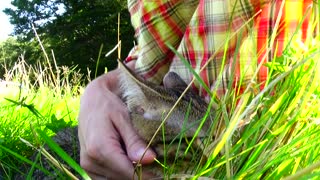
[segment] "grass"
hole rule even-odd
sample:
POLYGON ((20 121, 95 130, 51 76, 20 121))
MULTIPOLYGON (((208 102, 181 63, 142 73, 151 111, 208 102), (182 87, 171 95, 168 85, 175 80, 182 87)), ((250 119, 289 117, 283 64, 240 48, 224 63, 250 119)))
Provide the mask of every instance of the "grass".
MULTIPOLYGON (((320 141, 316 138, 319 134, 319 127, 317 123, 320 117, 319 102, 320 104, 319 84, 320 80, 319 71, 320 67, 318 62, 319 54, 309 57, 308 55, 300 60, 309 59, 307 62, 298 64, 294 63, 288 66, 282 65, 282 67, 288 70, 275 72, 270 82, 265 88, 265 92, 261 92, 257 94, 249 91, 241 97, 239 106, 243 108, 235 109, 235 113, 229 117, 223 116, 223 109, 227 109, 227 107, 221 107, 221 118, 228 124, 226 129, 217 141, 217 146, 209 150, 208 160, 204 166, 199 172, 199 176, 205 175, 209 175, 219 179, 226 177, 240 179, 246 178, 255 179, 265 178, 279 179, 296 173, 300 170, 305 168, 319 161, 318 154, 320 141), (239 129, 236 126, 241 122, 247 124, 239 129)), ((312 170, 304 174, 310 177, 312 170)), ((228 105, 228 99, 225 99, 226 103, 221 104, 228 105)), ((316 170, 313 175, 317 176, 319 175, 316 170)), ((312 169, 313 170, 319 168, 319 166, 312 169)))
MULTIPOLYGON (((311 38, 308 46, 302 46, 298 43, 292 43, 281 57, 276 58, 271 62, 265 65, 270 68, 271 72, 263 91, 259 90, 259 84, 255 84, 253 79, 251 85, 238 99, 234 99, 236 93, 234 89, 228 92, 221 98, 215 115, 215 122, 224 122, 223 126, 218 123, 214 123, 209 137, 214 136, 215 138, 206 142, 202 159, 208 159, 202 164, 197 164, 193 172, 193 178, 203 177, 212 177, 216 179, 280 179, 285 177, 288 179, 315 179, 319 177, 320 169, 320 142, 319 138, 320 132, 320 61, 320 41, 311 38)), ((173 175, 167 174, 168 179, 173 175)))
MULTIPOLYGON (((0 132, 0 177, 7 179, 12 179, 15 174, 23 173, 21 166, 27 166, 29 158, 36 152, 36 148, 38 149, 43 146, 45 140, 40 140, 34 130, 42 130, 50 137, 56 132, 66 127, 72 126, 78 124, 76 119, 78 112, 80 92, 82 90, 82 86, 80 78, 82 77, 79 73, 66 67, 60 67, 54 71, 58 72, 53 75, 51 70, 44 68, 47 64, 38 64, 37 68, 26 64, 21 57, 12 70, 7 70, 5 78, 6 82, 1 82, 0 91, 0 117, 1 121, 0 132), (26 141, 33 145, 35 149, 25 143, 26 141), (53 76, 56 79, 52 80, 53 76)), ((34 162, 29 162, 30 167, 34 162)), ((42 167, 39 163, 37 167, 42 167)))
MULTIPOLYGON (((214 120, 221 123, 214 123, 209 137, 215 138, 206 142, 202 159, 207 159, 204 164, 196 164, 193 173, 195 179, 203 176, 218 179, 280 179, 285 177, 288 179, 310 179, 319 177, 320 164, 319 153, 319 140, 320 100, 320 55, 320 48, 319 37, 314 38, 310 37, 305 45, 301 44, 298 40, 293 38, 283 53, 281 57, 276 57, 270 62, 263 65, 269 67, 270 73, 265 87, 261 92, 259 89, 260 85, 255 83, 255 76, 251 79, 251 83, 239 99, 235 99, 237 93, 229 84, 228 91, 219 101, 214 120)), ((199 77, 194 74, 196 80, 206 89, 208 89, 199 77)), ((194 73, 187 61, 180 57, 185 64, 190 67, 190 71, 194 73)), ((217 102, 213 97, 211 102, 217 102)), ((173 175, 167 174, 168 179, 173 175)), ((214 94, 214 91, 207 93, 214 94)), ((170 49, 177 53, 173 48, 170 49)))
MULTIPOLYGON (((235 96, 238 92, 230 90, 220 100, 212 99, 211 103, 218 102, 210 136, 215 136, 213 140, 209 139, 204 141, 202 163, 196 163, 191 178, 204 177, 211 177, 219 179, 317 179, 320 175, 320 115, 320 47, 320 37, 310 38, 304 46, 294 39, 281 56, 264 65, 269 67, 270 73, 263 91, 258 90, 259 85, 252 79, 251 84, 241 96, 235 96)), ((41 149, 46 142, 53 149, 59 149, 46 137, 53 135, 61 129, 77 124, 76 117, 78 113, 79 99, 83 86, 80 79, 84 77, 72 68, 47 66, 47 62, 33 66, 26 65, 22 57, 13 69, 7 70, 5 78, 7 82, 13 83, 0 84, 0 178, 11 179, 17 174, 31 178, 33 169, 39 169, 49 175, 52 173, 42 167, 41 161, 29 159, 32 155, 37 154, 35 149, 41 149), (21 166, 31 168, 30 172, 23 172, 21 166)), ((175 176, 173 166, 168 168, 165 161, 160 163, 164 166, 167 178, 175 176)), ((63 157, 68 157, 61 152, 63 157)), ((202 83, 200 78, 196 79, 202 83)))
MULTIPOLYGON (((236 96, 236 92, 230 83, 226 94, 219 100, 212 98, 211 102, 218 102, 214 122, 220 123, 214 123, 208 137, 214 137, 214 140, 207 140, 202 159, 207 159, 203 164, 196 164, 192 173, 194 178, 203 177, 212 177, 216 179, 278 179, 286 177, 288 179, 310 179, 319 177, 320 164, 319 153, 319 141, 320 101, 320 53, 320 44, 319 37, 314 38, 310 36, 304 45, 293 37, 281 57, 275 57, 271 62, 262 65, 269 67, 270 73, 263 91, 259 90, 260 85, 255 82, 255 75, 250 81, 251 83, 241 96, 236 96)), ((180 58, 195 76, 194 80, 198 81, 204 89, 208 89, 188 63, 181 55, 180 58)), ((165 168, 167 172, 174 171, 174 166, 165 168)), ((169 178, 177 175, 168 173, 165 177, 169 178)), ((248 49, 253 47, 248 44, 248 49)), ((207 94, 215 94, 214 91, 207 94)), ((236 54, 241 50, 237 49, 236 54)), ((172 47, 173 52, 177 53, 172 47)))

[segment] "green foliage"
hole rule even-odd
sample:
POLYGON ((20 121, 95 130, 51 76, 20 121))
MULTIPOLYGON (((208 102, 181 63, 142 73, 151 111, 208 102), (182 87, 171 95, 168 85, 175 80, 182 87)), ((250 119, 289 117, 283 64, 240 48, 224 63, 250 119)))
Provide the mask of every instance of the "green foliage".
POLYGON ((320 132, 319 122, 320 118, 320 95, 319 91, 320 87, 320 65, 319 61, 320 55, 319 42, 313 41, 307 46, 302 48, 294 44, 280 57, 267 64, 272 72, 267 81, 266 87, 259 93, 259 85, 252 81, 251 88, 249 88, 236 100, 233 98, 236 93, 234 89, 229 89, 226 95, 221 98, 215 113, 214 122, 219 121, 213 124, 211 132, 208 137, 215 137, 211 140, 210 138, 205 142, 203 158, 205 162, 197 164, 193 172, 193 178, 196 179, 200 177, 211 177, 215 179, 280 179, 284 177, 292 175, 292 179, 302 178, 319 177, 320 159, 318 155, 320 152, 320 142, 319 138, 320 132))
POLYGON ((10 37, 5 41, 0 43, 0 65, 1 63, 0 70, 0 79, 8 71, 13 68, 18 60, 19 59, 21 60, 25 58, 29 60, 31 60, 26 62, 29 64, 34 64, 41 59, 42 59, 42 54, 39 47, 37 43, 33 41, 27 42, 22 42, 17 40, 16 38, 10 37))
MULTIPOLYGON (((6 64, 12 67, 13 62, 9 61, 12 59, 18 59, 19 55, 22 54, 23 54, 23 52, 19 51, 21 44, 15 39, 11 37, 6 40, 7 41, 1 42, 0 47, 0 53, 1 51, 0 59, 0 63, 2 64, 6 64)), ((10 69, 12 68, 7 68, 10 69)))
POLYGON ((46 133, 40 130, 38 130, 39 135, 43 138, 50 148, 56 152, 56 153, 60 154, 60 158, 61 156, 65 162, 66 162, 80 174, 81 174, 82 178, 86 180, 90 180, 91 179, 87 174, 80 166, 77 162, 70 157, 69 156, 61 147, 48 136, 47 137, 46 133))
POLYGON ((44 141, 39 139, 34 130, 41 130, 51 137, 54 133, 66 127, 73 126, 77 124, 76 118, 78 113, 79 95, 81 89, 81 76, 79 76, 77 71, 73 71, 65 67, 57 67, 57 74, 51 74, 49 70, 43 67, 46 65, 37 64, 39 66, 30 66, 23 61, 18 61, 13 68, 8 70, 5 75, 6 79, 9 83, 5 82, 0 83, 0 160, 1 164, 0 173, 0 178, 5 177, 10 180, 16 175, 25 173, 24 168, 29 169, 28 166, 32 166, 46 173, 38 162, 33 162, 29 159, 37 151, 29 145, 39 148, 43 146, 44 141), (36 79, 35 83, 30 79, 36 79))
MULTIPOLYGON (((14 26, 14 34, 18 36, 18 41, 23 43, 34 42, 34 33, 32 28, 33 23, 41 39, 48 49, 52 49, 54 51, 58 66, 64 65, 71 66, 77 65, 83 72, 87 72, 88 67, 91 71, 95 67, 99 52, 99 48, 101 44, 105 44, 102 54, 106 54, 110 50, 117 44, 118 28, 118 13, 121 13, 120 36, 122 40, 123 53, 125 57, 133 45, 133 30, 131 26, 129 14, 126 8, 126 1, 123 0, 119 1, 110 0, 104 1, 99 0, 89 1, 61 0, 52 0, 48 1, 38 0, 26 1, 15 0, 11 2, 15 9, 6 8, 4 12, 11 17, 11 22, 14 26)), ((103 73, 105 65, 109 69, 113 69, 116 63, 115 59, 117 58, 116 54, 107 58, 102 57, 99 67, 99 74, 103 73)), ((41 51, 38 47, 38 53, 32 53, 30 57, 25 58, 36 60, 41 51)))
MULTIPOLYGON (((260 90, 260 85, 254 82, 255 77, 251 77, 251 81, 244 93, 238 96, 236 90, 231 86, 223 97, 221 97, 215 112, 214 122, 210 133, 207 137, 215 137, 212 139, 208 138, 205 142, 204 152, 203 156, 204 162, 195 165, 192 176, 194 180, 200 177, 211 177, 215 179, 281 179, 288 176, 288 179, 312 178, 319 177, 320 159, 318 155, 320 152, 319 128, 320 114, 320 61, 320 41, 316 38, 310 36, 306 43, 302 44, 299 40, 293 39, 280 57, 275 57, 272 61, 265 64, 270 71, 264 90, 260 90)), ((190 69, 196 80, 203 84, 201 78, 198 78, 194 71, 190 69)), ((215 95, 215 90, 212 92, 207 92, 215 95)), ((186 64, 187 69, 192 67, 186 64)), ((170 173, 165 175, 170 178, 170 173)), ((211 101, 215 101, 214 96, 211 101)), ((188 63, 185 59, 181 60, 188 63)))

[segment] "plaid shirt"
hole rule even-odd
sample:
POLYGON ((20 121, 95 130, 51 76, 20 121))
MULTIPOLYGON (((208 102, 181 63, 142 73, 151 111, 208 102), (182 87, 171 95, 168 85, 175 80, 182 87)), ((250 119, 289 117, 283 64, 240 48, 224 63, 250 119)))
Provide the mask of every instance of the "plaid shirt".
MULTIPOLYGON (((285 48, 286 44, 297 29, 304 16, 305 18, 294 40, 301 42, 305 42, 309 24, 310 11, 306 11, 312 6, 312 0, 211 0, 161 0, 157 1, 143 0, 127 0, 132 23, 135 29, 138 45, 128 56, 127 61, 136 59, 136 72, 149 81, 160 84, 168 71, 173 71, 179 74, 186 82, 190 82, 193 76, 180 59, 165 44, 171 44, 191 65, 209 87, 214 87, 216 82, 219 82, 217 94, 223 94, 230 80, 231 74, 234 73, 233 79, 233 86, 241 89, 245 88, 253 77, 254 72, 259 68, 258 75, 255 80, 262 88, 268 74, 268 68, 258 65, 270 60, 275 56, 279 56, 285 48), (199 71, 213 54, 214 58, 203 71, 199 71), (223 75, 219 76, 220 68, 223 68, 223 75), (233 65, 235 69, 232 71, 233 65)), ((203 97, 207 92, 196 82, 192 85, 203 97)))

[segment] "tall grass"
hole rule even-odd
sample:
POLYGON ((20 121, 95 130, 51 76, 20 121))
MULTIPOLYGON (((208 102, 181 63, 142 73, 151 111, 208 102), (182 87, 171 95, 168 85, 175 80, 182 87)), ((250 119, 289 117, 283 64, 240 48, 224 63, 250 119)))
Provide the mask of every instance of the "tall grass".
MULTIPOLYGON (((251 81, 252 84, 247 89, 238 99, 234 99, 236 92, 231 86, 226 94, 221 98, 215 111, 215 115, 213 121, 212 129, 208 136, 213 138, 205 141, 202 158, 205 162, 195 164, 191 177, 194 179, 201 177, 210 177, 216 179, 279 179, 283 178, 292 179, 316 179, 320 177, 320 138, 320 125, 320 42, 317 37, 309 39, 306 45, 296 42, 291 43, 281 56, 266 64, 271 71, 264 89, 260 91, 260 85, 255 83, 254 78, 251 81)), ((167 173, 166 178, 177 177, 186 177, 186 175, 172 174, 167 173)), ((165 168, 167 172, 175 172, 174 166, 165 168)), ((212 102, 217 100, 212 99, 212 102)))
MULTIPOLYGON (((213 97, 210 103, 218 102, 215 109, 208 111, 207 116, 209 117, 214 110, 213 122, 211 130, 207 135, 207 139, 203 141, 204 145, 202 157, 193 166, 185 169, 187 174, 180 174, 179 164, 168 164, 169 160, 157 161, 164 169, 165 178, 189 178, 196 179, 200 177, 206 177, 216 179, 280 179, 284 178, 291 179, 316 179, 320 177, 320 133, 320 41, 310 36, 305 45, 297 41, 292 41, 280 57, 276 57, 270 62, 263 65, 269 67, 270 73, 264 88, 260 91, 260 85, 254 81, 255 76, 250 80, 251 84, 240 97, 234 87, 229 87, 227 93, 218 100, 213 97)), ((188 150, 192 151, 192 148, 186 148, 185 155, 188 150)), ((204 84, 200 78, 194 78, 204 84)), ((171 146, 169 143, 163 147, 171 146)), ((165 134, 164 130, 162 127, 162 133, 165 134)), ((161 126, 158 130, 161 132, 161 126)))
MULTIPOLYGON (((251 77, 250 84, 241 96, 237 96, 238 92, 229 84, 228 90, 224 96, 218 100, 213 97, 210 103, 218 101, 213 120, 212 130, 208 135, 209 139, 205 141, 202 158, 205 162, 196 164, 192 173, 194 179, 201 177, 211 177, 215 179, 279 179, 283 178, 292 179, 309 179, 320 177, 320 139, 320 128, 319 124, 320 118, 320 45, 319 36, 315 37, 310 33, 305 44, 293 37, 280 57, 276 57, 270 62, 261 65, 269 67, 270 73, 264 89, 260 91, 260 85, 255 82, 256 76, 251 77)), ((190 68, 190 72, 195 73, 185 59, 181 56, 181 60, 190 68)), ((194 73, 196 79, 206 89, 205 83, 194 73)), ((174 166, 165 168, 174 172, 174 166)), ((236 55, 241 50, 237 49, 236 55)), ((214 91, 207 94, 215 94, 214 91)), ((165 176, 171 178, 171 174, 165 176)))
POLYGON ((27 64, 22 56, 21 56, 13 68, 5 71, 4 80, 0 82, 0 173, 0 177, 7 179, 11 179, 16 175, 22 172, 24 166, 31 166, 34 162, 27 160, 37 151, 24 142, 29 142, 35 147, 42 147, 44 141, 39 139, 35 132, 36 129, 43 130, 49 137, 59 130, 66 127, 72 126, 77 124, 76 117, 78 113, 79 101, 79 97, 84 85, 82 79, 85 77, 73 68, 53 66, 55 67, 48 66, 48 62, 39 62, 33 66, 27 64))
MULTIPOLYGON (((285 52, 282 57, 286 60, 276 59, 268 65, 273 71, 269 78, 269 82, 262 92, 257 93, 249 90, 242 96, 236 109, 230 115, 224 116, 224 109, 228 109, 232 103, 228 98, 223 99, 217 114, 226 124, 227 128, 220 133, 213 133, 218 135, 216 141, 208 143, 215 144, 213 147, 209 145, 205 151, 208 158, 207 163, 197 172, 198 176, 208 175, 216 178, 257 179, 263 178, 270 179, 279 179, 296 173, 300 171, 307 178, 320 176, 317 170, 319 167, 319 142, 320 128, 318 124, 320 117, 320 88, 319 84, 320 80, 320 64, 318 61, 320 57, 319 42, 315 42, 314 46, 309 46, 308 52, 301 55, 299 49, 291 49, 293 52, 285 52), (307 168, 313 164, 317 164, 310 169, 307 168)), ((296 177, 301 176, 298 174, 292 176, 296 177)))

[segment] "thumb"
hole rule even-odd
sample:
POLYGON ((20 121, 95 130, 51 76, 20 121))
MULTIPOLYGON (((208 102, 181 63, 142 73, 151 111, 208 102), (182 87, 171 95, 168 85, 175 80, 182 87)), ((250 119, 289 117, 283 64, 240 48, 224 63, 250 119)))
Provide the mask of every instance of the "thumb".
MULTIPOLYGON (((150 149, 151 148, 146 149, 146 145, 145 143, 140 137, 129 122, 127 121, 117 121, 116 125, 122 139, 124 143, 127 153, 128 156, 131 161, 139 162, 143 164, 148 164, 153 162, 156 156, 156 153, 150 149)), ((123 117, 119 119, 127 119, 123 117)))
POLYGON ((138 135, 134 136, 131 136, 133 137, 129 138, 126 144, 127 153, 130 160, 137 162, 141 161, 139 162, 142 164, 148 164, 153 162, 156 156, 155 152, 153 152, 150 148, 146 149, 146 145, 145 142, 142 141, 138 135))

